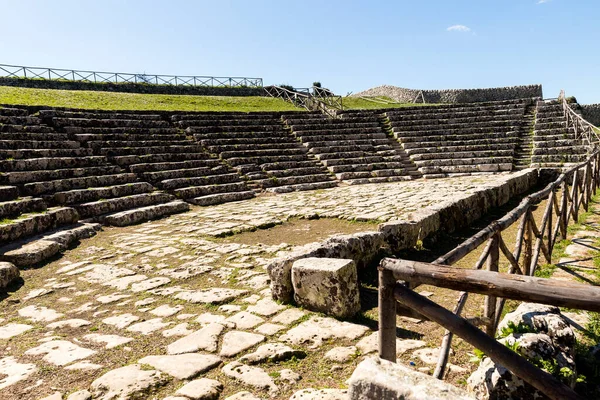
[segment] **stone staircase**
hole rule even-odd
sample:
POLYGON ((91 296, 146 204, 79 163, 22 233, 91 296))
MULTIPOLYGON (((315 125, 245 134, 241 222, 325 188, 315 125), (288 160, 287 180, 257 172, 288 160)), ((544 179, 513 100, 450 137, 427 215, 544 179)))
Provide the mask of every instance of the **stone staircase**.
POLYGON ((263 190, 280 193, 293 191, 328 188, 336 186, 334 179, 318 161, 285 130, 281 120, 282 113, 203 113, 201 114, 177 115, 171 116, 174 123, 192 136, 207 151, 218 156, 225 163, 232 168, 246 180, 251 188, 258 192, 263 190))
POLYGON ((519 133, 515 148, 515 151, 513 159, 513 170, 517 171, 529 168, 531 166, 531 162, 533 150, 533 136, 535 120, 536 108, 534 105, 527 105, 522 124, 518 132, 519 133))
POLYGON ((377 114, 370 112, 347 112, 337 119, 330 119, 321 114, 290 116, 285 116, 285 122, 295 137, 317 158, 335 175, 337 179, 348 184, 357 184, 398 181, 411 179, 410 171, 406 169, 405 158, 386 133, 381 125, 377 114))
POLYGON ((389 119, 393 134, 426 178, 435 178, 461 174, 508 171, 513 169, 513 158, 519 135, 519 131, 526 113, 527 100, 511 100, 497 102, 419 107, 409 107, 385 111, 385 115, 389 119))
POLYGON ((560 103, 553 101, 538 101, 537 108, 534 131, 532 164, 536 166, 553 167, 561 167, 567 164, 583 162, 587 158, 588 150, 587 142, 580 138, 575 138, 575 132, 573 127, 567 128, 566 120, 560 103))

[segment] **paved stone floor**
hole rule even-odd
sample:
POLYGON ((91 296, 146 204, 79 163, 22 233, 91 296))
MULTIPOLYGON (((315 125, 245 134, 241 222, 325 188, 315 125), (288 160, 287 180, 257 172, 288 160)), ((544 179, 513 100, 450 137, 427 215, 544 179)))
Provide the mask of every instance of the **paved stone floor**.
MULTIPOLYGON (((257 398, 330 399, 343 398, 345 382, 361 359, 374 353, 377 346, 376 321, 360 320, 343 322, 293 307, 280 305, 270 299, 269 280, 264 268, 272 258, 293 249, 290 244, 236 243, 224 235, 280 224, 293 217, 326 217, 363 221, 401 218, 412 211, 466 196, 475 189, 504 182, 509 174, 436 180, 366 185, 261 197, 247 201, 193 209, 186 213, 128 228, 108 228, 41 268, 23 271, 24 284, 0 302, 0 399, 121 399, 138 398, 161 399, 253 399, 257 398)), ((408 354, 422 364, 435 363, 435 346, 414 338, 398 339, 398 354, 408 354)))

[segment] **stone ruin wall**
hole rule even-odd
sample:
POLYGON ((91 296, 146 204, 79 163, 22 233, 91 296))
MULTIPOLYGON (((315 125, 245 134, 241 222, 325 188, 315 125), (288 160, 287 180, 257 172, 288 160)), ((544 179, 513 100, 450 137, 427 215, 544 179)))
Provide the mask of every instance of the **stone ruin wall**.
POLYGON ((32 79, 12 78, 0 77, 0 86, 5 86, 42 89, 75 90, 100 91, 151 94, 182 95, 213 96, 263 96, 264 92, 263 88, 234 87, 206 87, 184 86, 162 85, 127 83, 112 83, 108 82, 102 83, 32 79))
POLYGON ((515 99, 543 97, 542 85, 535 85, 519 86, 496 88, 472 89, 425 90, 412 89, 402 88, 390 85, 384 85, 366 90, 353 95, 353 97, 364 96, 385 96, 401 103, 411 103, 416 101, 418 103, 423 102, 420 93, 422 92, 426 103, 470 103, 508 100, 515 99))

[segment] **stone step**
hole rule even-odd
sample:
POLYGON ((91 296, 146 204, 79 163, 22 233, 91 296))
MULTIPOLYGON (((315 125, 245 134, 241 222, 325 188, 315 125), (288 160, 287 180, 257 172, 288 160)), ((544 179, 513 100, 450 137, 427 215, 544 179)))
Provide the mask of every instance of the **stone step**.
POLYGON ((278 170, 274 169, 266 170, 269 176, 277 177, 278 178, 291 176, 295 176, 312 175, 323 174, 327 170, 322 166, 312 166, 314 167, 292 168, 285 168, 278 170))
POLYGON ((425 173, 422 168, 425 167, 451 166, 464 165, 485 165, 489 164, 493 165, 502 164, 512 164, 512 157, 496 157, 492 158, 486 157, 478 158, 474 157, 472 158, 452 158, 438 159, 417 161, 417 160, 414 161, 415 163, 423 173, 425 173))
POLYGON ((92 167, 50 170, 28 171, 22 171, 8 172, 0 176, 0 182, 15 184, 24 184, 28 183, 62 179, 67 179, 88 176, 108 175, 122 173, 121 167, 116 166, 101 166, 97 167, 92 167))
POLYGON ((558 147, 566 147, 585 146, 584 140, 580 139, 560 139, 542 140, 538 140, 541 138, 535 138, 533 144, 534 142, 535 147, 539 148, 558 147))
POLYGON ((554 122, 547 122, 541 123, 536 121, 535 125, 535 129, 537 130, 558 129, 566 129, 567 127, 566 121, 554 122))
POLYGON ((288 142, 273 143, 267 144, 246 144, 224 145, 209 145, 203 144, 209 152, 214 153, 219 153, 233 151, 235 152, 240 151, 244 151, 251 150, 249 151, 268 150, 275 150, 296 149, 301 148, 301 144, 295 141, 291 138, 288 142))
POLYGON ((1 137, 4 135, 0 135, 0 150, 17 149, 15 150, 22 149, 76 149, 80 147, 80 143, 76 141, 59 141, 61 140, 55 141, 27 140, 5 140, 1 137))
POLYGON ((211 133, 223 133, 246 132, 285 132, 283 124, 274 124, 272 125, 258 125, 249 127, 244 125, 216 126, 194 127, 190 127, 186 128, 186 132, 194 134, 211 133))
POLYGON ((424 175, 425 176, 432 174, 447 174, 470 173, 478 173, 487 172, 485 173, 497 172, 512 171, 512 163, 501 163, 495 164, 491 163, 487 164, 483 164, 475 163, 476 164, 455 165, 433 166, 419 168, 424 175))
POLYGON ((452 144, 448 146, 429 147, 417 148, 412 148, 406 149, 406 153, 411 156, 415 154, 438 153, 444 153, 478 151, 487 151, 498 150, 513 151, 516 146, 514 143, 502 144, 474 144, 456 145, 452 144))
POLYGON ((199 142, 204 146, 221 146, 244 145, 249 145, 253 144, 257 145, 264 144, 287 143, 294 142, 295 138, 291 136, 270 137, 225 137, 209 139, 203 139, 199 142))
POLYGON ((48 126, 38 125, 20 125, 6 124, 4 125, 0 124, 0 133, 20 133, 43 134, 49 134, 55 132, 53 128, 48 126))
POLYGON ((19 197, 19 192, 17 187, 15 186, 0 186, 0 202, 9 201, 16 199, 19 197))
POLYGON ((228 158, 227 161, 228 164, 233 166, 242 165, 246 165, 252 163, 259 165, 267 163, 299 162, 307 161, 308 157, 309 156, 305 153, 302 154, 288 155, 257 156, 253 157, 248 156, 244 157, 238 157, 228 158))
POLYGON ((362 152, 373 153, 378 151, 389 150, 391 149, 391 146, 387 144, 383 145, 372 145, 366 144, 364 145, 342 145, 322 147, 314 147, 310 148, 310 153, 321 155, 335 153, 362 152))
POLYGON ((160 140, 145 140, 135 141, 117 140, 95 141, 90 141, 86 143, 87 146, 96 150, 104 149, 127 148, 131 148, 148 147, 157 148, 175 146, 195 146, 196 144, 193 140, 187 140, 185 136, 181 135, 172 138, 171 135, 163 135, 167 137, 160 140))
POLYGON ((381 132, 372 133, 350 134, 339 134, 336 132, 330 134, 324 135, 304 135, 298 138, 304 143, 308 143, 317 142, 325 140, 333 141, 340 140, 354 140, 377 139, 385 139, 389 137, 385 133, 381 131, 381 132))
POLYGON ((520 114, 507 114, 486 116, 482 115, 476 115, 468 117, 453 117, 443 118, 439 116, 429 119, 423 119, 407 120, 403 119, 397 120, 390 120, 392 127, 411 127, 415 129, 420 126, 446 126, 472 124, 488 125, 493 126, 510 122, 516 124, 520 124, 523 119, 522 113, 520 114))
POLYGON ((0 158, 5 159, 24 159, 35 158, 58 157, 84 157, 93 155, 92 149, 84 148, 77 148, 73 149, 20 149, 16 150, 8 149, 0 149, 0 158))
POLYGON ((40 117, 44 119, 55 118, 64 118, 87 119, 100 119, 133 120, 156 120, 161 121, 163 120, 162 116, 158 114, 128 113, 108 111, 103 112, 89 111, 77 111, 55 110, 40 110, 39 113, 40 117))
MULTIPOLYGON (((215 159, 207 159, 192 160, 168 162, 159 162, 151 163, 133 164, 128 167, 131 172, 142 174, 155 172, 159 173, 164 171, 168 173, 169 171, 186 169, 205 168, 213 168, 222 166, 221 160, 215 159)), ((161 179, 155 178, 158 180, 163 180, 161 179)))
POLYGON ((398 169, 404 169, 404 163, 400 162, 383 162, 381 163, 376 163, 354 164, 347 164, 330 166, 329 169, 334 173, 352 172, 371 171, 375 170, 398 169))
POLYGON ((39 198, 26 197, 17 199, 5 201, 0 201, 0 220, 7 218, 13 218, 21 214, 40 212, 46 210, 47 206, 43 199, 39 198))
POLYGON ((377 177, 405 176, 407 172, 402 169, 384 169, 380 170, 364 171, 344 172, 335 174, 338 180, 346 180, 361 179, 377 177))
POLYGON ((112 156, 111 160, 118 165, 123 166, 142 164, 150 165, 156 163, 175 162, 179 162, 195 160, 204 160, 208 161, 210 157, 208 154, 199 152, 195 153, 177 153, 136 155, 112 156))
POLYGON ((482 110, 474 110, 466 109, 462 111, 454 110, 444 110, 431 113, 417 113, 391 110, 384 112, 388 119, 399 121, 409 121, 411 120, 418 121, 430 119, 445 119, 460 118, 481 117, 522 116, 525 110, 521 107, 515 107, 513 108, 489 108, 482 110))
POLYGON ((348 165, 359 164, 367 164, 387 162, 401 162, 406 159, 409 159, 401 156, 386 157, 382 156, 372 155, 373 156, 355 157, 351 157, 336 159, 328 159, 321 161, 326 167, 330 168, 334 166, 348 165))
POLYGON ((564 147, 533 147, 533 155, 541 155, 550 154, 548 155, 557 154, 555 155, 562 154, 572 154, 570 155, 579 154, 587 154, 589 150, 585 147, 581 146, 568 146, 564 147))
POLYGON ((10 262, 20 268, 31 267, 53 257, 57 254, 66 250, 73 244, 80 240, 94 236, 101 228, 100 224, 80 223, 64 226, 54 230, 22 240, 13 242, 0 248, 0 260, 10 262))
POLYGON ((316 174, 314 175, 288 176, 284 177, 273 177, 266 179, 254 181, 256 185, 262 188, 274 187, 275 186, 293 185, 305 183, 310 183, 328 181, 332 180, 332 176, 328 174, 316 174))
POLYGON ((584 162, 587 158, 587 154, 544 154, 540 155, 533 155, 531 160, 532 164, 541 164, 556 163, 560 165, 568 163, 577 163, 584 162))
POLYGON ((288 170, 309 168, 322 168, 322 164, 315 160, 308 160, 304 161, 292 161, 282 162, 268 163, 264 163, 260 165, 260 169, 267 172, 278 170, 288 170))
POLYGON ((163 181, 170 179, 201 177, 223 174, 229 173, 229 169, 225 165, 220 165, 215 167, 202 167, 160 171, 143 173, 141 174, 143 178, 153 182, 163 181))
POLYGON ((479 146, 504 147, 515 146, 519 141, 518 137, 497 137, 499 138, 487 139, 459 140, 447 140, 421 141, 401 142, 403 148, 408 152, 412 150, 417 151, 420 149, 427 149, 444 147, 463 146, 479 146))
POLYGON ((129 196, 83 203, 76 206, 77 209, 82 218, 96 217, 105 214, 113 213, 131 209, 169 202, 174 199, 172 195, 160 192, 153 192, 151 193, 143 193, 129 196))
POLYGON ((393 135, 400 140, 403 144, 414 143, 444 142, 447 141, 453 142, 455 141, 460 142, 485 140, 496 141, 517 140, 520 134, 516 131, 511 131, 507 132, 496 132, 490 135, 490 132, 482 133, 451 134, 442 133, 435 135, 413 136, 401 136, 397 134, 393 135))
POLYGON ((403 139, 410 137, 441 136, 448 135, 486 134, 490 137, 494 137, 496 135, 506 135, 507 133, 513 131, 517 133, 516 126, 508 126, 500 128, 496 127, 466 127, 458 129, 435 129, 420 131, 401 131, 394 129, 393 133, 395 137, 403 139))
POLYGON ((167 134, 175 135, 181 133, 178 129, 173 127, 153 128, 131 127, 117 127, 113 128, 107 127, 88 127, 68 126, 60 129, 61 131, 72 135, 81 134, 108 134, 112 135, 119 134, 144 134, 148 135, 167 134))
POLYGON ((196 141, 200 142, 204 140, 223 139, 257 139, 280 138, 289 137, 289 134, 285 131, 244 131, 224 133, 223 132, 209 133, 195 133, 186 131, 187 133, 193 136, 196 141))
POLYGON ((56 180, 41 182, 26 183, 24 186, 25 193, 29 195, 36 195, 47 194, 78 189, 84 189, 92 187, 102 187, 132 183, 137 180, 137 175, 130 173, 124 173, 120 174, 92 176, 56 180))
POLYGON ((470 103, 462 103, 438 105, 418 106, 413 106, 390 109, 386 109, 385 115, 404 114, 424 115, 444 112, 461 112, 472 111, 483 112, 491 110, 504 110, 524 107, 526 103, 522 101, 516 101, 512 103, 492 102, 470 103))
POLYGON ((227 151, 221 152, 220 155, 221 159, 238 158, 242 157, 245 158, 259 157, 270 156, 276 156, 305 155, 308 150, 300 146, 295 148, 285 149, 275 149, 253 150, 227 151))
POLYGON ((42 124, 41 119, 37 117, 25 115, 26 116, 18 116, 0 115, 0 124, 23 125, 38 125, 42 124))
POLYGON ((240 181, 240 176, 236 173, 232 173, 228 174, 224 174, 214 175, 195 177, 177 178, 164 180, 159 183, 160 188, 166 190, 171 190, 193 186, 200 186, 230 183, 240 181))
MULTIPOLYGON (((219 193, 240 192, 248 191, 248 188, 245 182, 234 182, 224 184, 204 186, 195 186, 180 188, 173 190, 173 193, 178 197, 187 200, 191 198, 195 198, 219 193)), ((193 204, 197 203, 192 202, 193 204)))
MULTIPOLYGON (((406 175, 391 176, 377 177, 369 177, 353 179, 345 179, 344 182, 349 185, 370 184, 379 183, 385 183, 394 182, 409 181, 415 179, 412 175, 408 174, 406 175)), ((419 172, 418 177, 422 176, 419 172)))
POLYGON ((86 133, 74 134, 73 137, 80 142, 84 143, 96 141, 125 141, 134 142, 158 140, 156 141, 173 140, 183 140, 189 138, 186 134, 178 132, 173 133, 152 134, 146 133, 119 133, 115 134, 109 133, 86 133))
POLYGON ((80 168, 104 166, 108 165, 109 163, 106 157, 100 156, 90 156, 88 157, 48 157, 27 159, 11 160, 4 160, 0 161, 0 170, 5 171, 27 171, 50 170, 57 169, 80 168))
POLYGON ((29 113, 27 109, 20 108, 16 107, 11 107, 4 106, 0 107, 0 115, 5 116, 27 116, 29 113))
POLYGON ((251 118, 253 119, 244 118, 211 119, 190 119, 177 121, 176 125, 183 128, 192 127, 211 127, 234 126, 266 126, 273 125, 282 126, 282 121, 280 118, 264 117, 262 118, 251 118))
POLYGON ((70 127, 93 128, 127 128, 131 127, 136 128, 168 128, 171 126, 169 122, 161 120, 133 119, 118 119, 104 118, 100 119, 96 118, 72 118, 54 117, 52 120, 52 124, 56 127, 70 127))
POLYGON ((255 195, 254 191, 247 190, 245 191, 231 192, 217 193, 200 196, 193 198, 189 198, 185 200, 195 205, 202 206, 206 206, 219 204, 229 202, 245 200, 253 198, 255 195))
MULTIPOLYGON (((69 135, 60 133, 42 133, 20 132, 16 132, 14 133, 0 133, 0 139, 3 141, 14 141, 12 142, 21 141, 22 143, 39 142, 65 142, 69 140, 69 135)), ((25 144, 24 148, 37 148, 26 145, 25 144)))
POLYGON ((189 204, 180 200, 175 200, 167 203, 157 204, 131 209, 110 214, 101 217, 101 222, 106 225, 122 227, 132 225, 178 213, 185 212, 190 209, 189 204))
POLYGON ((308 141, 303 141, 304 146, 311 148, 335 147, 338 146, 349 146, 364 145, 373 146, 390 145, 392 142, 387 138, 371 138, 355 140, 331 140, 323 141, 324 137, 319 141, 310 142, 308 141))
POLYGON ((337 182, 333 180, 328 181, 308 183, 304 183, 291 185, 286 185, 268 188, 266 190, 267 192, 278 193, 288 193, 296 191, 316 190, 332 188, 337 186, 337 182))
POLYGON ((68 205, 85 203, 97 201, 101 199, 107 199, 134 195, 152 192, 154 188, 152 185, 146 182, 134 182, 128 184, 103 187, 96 187, 84 189, 78 189, 54 193, 48 197, 48 201, 52 204, 68 205))
POLYGON ((411 159, 416 163, 428 160, 449 159, 478 158, 484 158, 505 157, 510 158, 514 155, 514 150, 493 150, 471 151, 464 151, 446 152, 442 151, 438 153, 431 153, 411 154, 411 159))
POLYGON ((0 244, 3 244, 41 233, 58 227, 64 225, 72 224, 78 221, 79 215, 75 209, 68 207, 48 209, 39 213, 22 214, 16 219, 4 220, 0 222, 0 244))
POLYGON ((378 125, 374 126, 354 128, 325 128, 318 126, 312 128, 308 126, 296 127, 293 128, 292 132, 296 137, 313 136, 318 136, 341 135, 339 134, 345 135, 377 133, 383 133, 382 128, 378 125))
POLYGON ((143 155, 160 154, 164 153, 168 154, 191 153, 202 153, 203 151, 200 145, 195 144, 191 145, 183 145, 143 147, 113 148, 106 148, 100 149, 100 154, 105 155, 109 157, 131 155, 143 155))
POLYGON ((480 122, 458 123, 440 124, 418 125, 411 125, 401 126, 395 125, 392 121, 392 128, 393 132, 430 132, 449 131, 480 128, 481 129, 487 129, 488 131, 507 130, 513 130, 521 124, 522 122, 518 120, 507 120, 503 121, 480 122))
POLYGON ((560 139, 560 138, 564 139, 568 139, 570 138, 575 139, 575 134, 574 129, 567 129, 562 128, 558 129, 538 130, 534 131, 534 140, 549 140, 560 139))

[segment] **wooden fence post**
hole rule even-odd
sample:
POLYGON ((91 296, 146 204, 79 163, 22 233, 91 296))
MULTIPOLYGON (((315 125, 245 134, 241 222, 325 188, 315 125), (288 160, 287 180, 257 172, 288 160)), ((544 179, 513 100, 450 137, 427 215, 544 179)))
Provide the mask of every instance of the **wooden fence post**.
POLYGON ((567 240, 568 210, 568 186, 566 180, 562 184, 562 195, 560 211, 560 220, 561 240, 567 240))
MULTIPOLYGON (((489 322, 486 328, 486 333, 492 337, 495 337, 495 316, 497 297, 488 295, 485 299, 485 311, 484 315, 489 322)), ((487 270, 491 272, 498 272, 499 262, 499 232, 491 238, 491 245, 490 252, 487 259, 487 270)))
POLYGON ((524 275, 530 275, 530 269, 532 260, 533 244, 533 230, 531 226, 531 218, 533 218, 530 210, 528 209, 525 214, 525 218, 528 220, 525 223, 524 243, 523 260, 523 266, 522 270, 524 275))
POLYGON ((389 361, 396 362, 396 300, 394 296, 394 291, 396 284, 392 271, 385 269, 379 266, 379 288, 378 292, 379 300, 379 340, 378 349, 380 358, 389 361))

